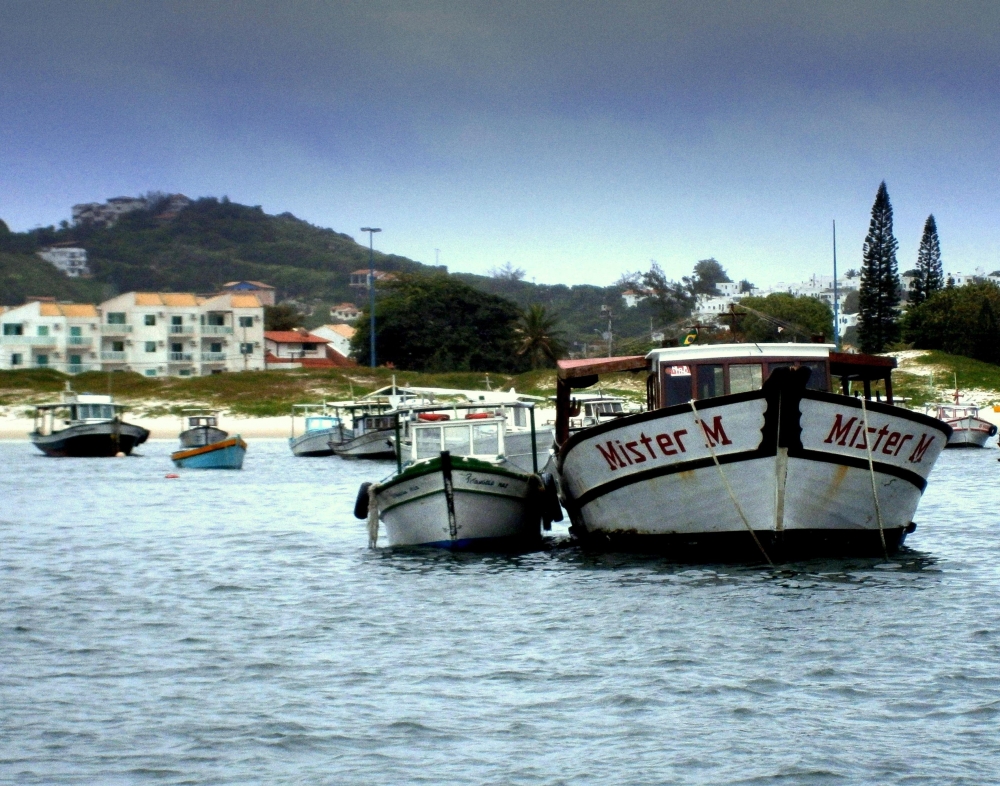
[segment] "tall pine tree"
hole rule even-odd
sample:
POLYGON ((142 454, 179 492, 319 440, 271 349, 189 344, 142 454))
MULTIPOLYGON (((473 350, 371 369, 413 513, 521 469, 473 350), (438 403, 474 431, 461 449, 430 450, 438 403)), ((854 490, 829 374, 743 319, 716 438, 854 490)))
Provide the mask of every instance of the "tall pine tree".
POLYGON ((926 220, 918 253, 917 270, 918 275, 911 281, 909 293, 909 301, 911 306, 917 306, 936 292, 944 288, 944 280, 939 239, 934 216, 930 215, 926 220))
POLYGON ((897 323, 900 285, 898 276, 896 254, 898 243, 893 234, 893 214, 885 182, 880 184, 873 206, 869 231, 864 243, 859 298, 859 313, 858 336, 861 350, 866 353, 881 353, 888 344, 898 340, 899 328, 897 323))

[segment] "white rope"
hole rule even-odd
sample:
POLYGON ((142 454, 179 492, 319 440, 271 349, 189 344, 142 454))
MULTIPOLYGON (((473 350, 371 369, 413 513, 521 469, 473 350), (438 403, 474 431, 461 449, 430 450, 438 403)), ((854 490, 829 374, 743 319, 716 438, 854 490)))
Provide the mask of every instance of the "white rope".
POLYGON ((379 531, 379 517, 376 499, 376 492, 379 486, 373 482, 368 489, 368 517, 367 521, 369 538, 369 548, 372 549, 376 548, 379 531))
POLYGON ((693 398, 688 401, 693 413, 696 424, 705 439, 706 446, 709 450, 722 481, 736 510, 768 564, 773 567, 773 563, 758 538, 747 518, 742 508, 737 500, 720 463, 700 419, 693 398))
POLYGON ((883 521, 877 492, 871 447, 870 433, 868 427, 868 421, 865 396, 861 396, 860 398, 863 415, 864 433, 872 489, 876 514, 884 557, 888 562, 887 548, 884 533, 883 521))

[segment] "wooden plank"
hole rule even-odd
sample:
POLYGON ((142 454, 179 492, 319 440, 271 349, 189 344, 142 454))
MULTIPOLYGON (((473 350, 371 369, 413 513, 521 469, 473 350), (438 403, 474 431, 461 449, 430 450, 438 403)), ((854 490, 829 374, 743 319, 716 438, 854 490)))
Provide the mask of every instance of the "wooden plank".
POLYGON ((627 371, 638 371, 648 368, 646 356, 639 356, 629 356, 593 359, 559 360, 557 376, 561 379, 569 379, 579 377, 627 371))

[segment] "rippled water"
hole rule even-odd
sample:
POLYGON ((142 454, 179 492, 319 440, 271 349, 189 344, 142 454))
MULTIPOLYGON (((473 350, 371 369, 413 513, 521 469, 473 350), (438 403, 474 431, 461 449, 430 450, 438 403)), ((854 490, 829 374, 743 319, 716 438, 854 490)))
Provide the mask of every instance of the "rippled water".
POLYGON ((1000 781, 1000 547, 996 449, 944 453, 917 514, 918 529, 899 560, 809 563, 773 569, 673 566, 656 558, 582 555, 558 530, 546 551, 515 558, 366 550, 365 526, 350 515, 358 483, 388 474, 393 465, 291 457, 282 441, 252 441, 243 473, 188 471, 166 480, 173 442, 148 443, 141 457, 120 460, 46 459, 26 443, 0 443, 0 779, 12 783, 320 783, 343 784, 983 783, 1000 781))

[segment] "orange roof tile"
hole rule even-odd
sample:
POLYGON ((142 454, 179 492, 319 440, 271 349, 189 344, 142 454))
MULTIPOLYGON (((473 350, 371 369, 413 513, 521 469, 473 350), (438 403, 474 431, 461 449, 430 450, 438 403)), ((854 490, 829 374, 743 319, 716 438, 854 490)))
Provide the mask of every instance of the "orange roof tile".
POLYGON ((58 304, 50 303, 39 303, 39 309, 40 316, 49 317, 62 316, 62 312, 58 304))
POLYGON ((197 306, 198 302, 197 298, 194 294, 188 293, 161 293, 161 297, 164 305, 176 307, 197 306))
POLYGON ((347 338, 351 338, 356 332, 356 328, 349 325, 341 324, 330 324, 324 326, 332 331, 341 335, 347 338))
POLYGON ((262 306, 257 296, 252 294, 233 294, 230 301, 232 308, 257 308, 262 306))
POLYGON ((296 331, 266 331, 264 334, 266 339, 278 343, 312 343, 327 344, 323 338, 307 333, 303 334, 296 331))
POLYGON ((145 293, 137 292, 135 295, 135 305, 140 306, 154 306, 163 305, 162 299, 158 293, 145 293))
POLYGON ((67 317, 92 317, 96 318, 98 314, 96 306, 92 304, 63 304, 61 307, 63 315, 67 317))

